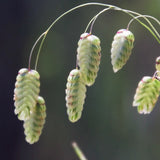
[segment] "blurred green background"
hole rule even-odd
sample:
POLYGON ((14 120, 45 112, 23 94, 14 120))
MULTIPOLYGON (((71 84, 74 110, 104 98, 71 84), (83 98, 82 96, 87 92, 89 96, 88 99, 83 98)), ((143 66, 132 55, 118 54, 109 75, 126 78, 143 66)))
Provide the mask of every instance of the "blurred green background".
MULTIPOLYGON (((155 70, 155 59, 159 54, 159 45, 149 32, 136 22, 131 25, 130 30, 135 34, 135 40, 133 52, 128 62, 122 70, 115 74, 113 73, 110 56, 110 49, 114 34, 121 28, 125 28, 131 18, 123 13, 116 11, 109 11, 100 16, 97 20, 93 29, 93 33, 101 39, 102 57, 100 68, 96 82, 92 87, 88 88, 82 117, 76 124, 71 124, 68 120, 65 103, 65 88, 67 76, 71 70, 75 68, 77 43, 86 26, 91 18, 104 7, 92 6, 85 7, 75 11, 61 19, 49 33, 45 42, 39 59, 38 70, 41 76, 41 95, 45 98, 47 107, 47 115, 45 127, 38 143, 31 145, 27 144, 24 139, 23 127, 23 123, 18 120, 14 113, 13 93, 15 80, 18 70, 27 66, 30 49, 38 36, 51 24, 54 19, 67 10, 80 4, 90 2, 86 0, 16 0, 2 0, 0 3, 0 17, 1 21, 0 38, 1 43, 0 52, 0 80, 1 84, 0 88, 1 104, 0 129, 0 136, 1 140, 0 145, 0 159, 11 160, 78 160, 71 146, 71 141, 76 141, 84 152, 86 156, 89 160, 160 160, 160 103, 158 102, 153 112, 149 115, 138 115, 136 108, 132 107, 133 96, 139 80, 144 76, 152 76, 155 70)), ((143 14, 148 14, 160 19, 160 0, 136 0, 132 1, 126 0, 96 0, 99 2, 112 4, 124 8, 136 11, 143 14)), ((35 57, 38 50, 35 50, 32 60, 32 67, 34 67, 35 57)), ((160 27, 156 26, 159 30, 160 27)))

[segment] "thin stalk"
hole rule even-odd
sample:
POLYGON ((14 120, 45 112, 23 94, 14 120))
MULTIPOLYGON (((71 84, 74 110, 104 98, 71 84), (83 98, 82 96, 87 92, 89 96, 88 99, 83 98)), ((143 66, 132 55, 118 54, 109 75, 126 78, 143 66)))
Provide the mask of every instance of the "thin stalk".
POLYGON ((45 32, 44 36, 39 47, 36 59, 35 64, 35 70, 37 70, 37 67, 40 53, 42 47, 45 39, 47 35, 47 32, 45 32))
MULTIPOLYGON (((160 42, 159 38, 160 40, 159 34, 155 28, 152 24, 147 18, 142 16, 148 23, 151 27, 152 28, 148 27, 148 26, 138 19, 136 19, 138 22, 148 30, 149 30, 149 31, 155 38, 158 42, 159 44, 160 42), (157 36, 153 33, 155 32, 157 35, 157 36), (153 28, 153 32, 152 30, 153 28)), ((142 15, 136 12, 124 9, 114 6, 115 7, 109 7, 112 9, 121 11, 129 15, 134 18, 135 16, 133 14, 141 16, 142 15)), ((92 22, 94 20, 94 16, 93 18, 92 22)), ((156 20, 156 21, 160 22, 157 20, 156 20)))
POLYGON ((84 33, 86 33, 89 27, 92 22, 96 17, 95 15, 89 22, 86 27, 84 33))
MULTIPOLYGON (((43 41, 42 41, 37 54, 35 66, 35 71, 37 68, 37 66, 40 53, 42 47, 45 39, 47 35, 50 30, 55 24, 55 23, 61 19, 62 17, 75 10, 79 8, 91 5, 97 5, 107 7, 116 7, 116 6, 100 3, 90 2, 92 3, 87 3, 80 5, 77 6, 65 12, 61 15, 54 21, 53 21, 46 31, 45 32, 44 31, 45 35, 43 39, 43 41)), ((37 44, 38 42, 41 38, 40 37, 37 39, 37 44)), ((30 63, 31 59, 29 62, 29 67, 30 65, 30 63)), ((30 57, 32 56, 31 54, 30 57)))
MULTIPOLYGON (((155 38, 158 42, 159 43, 160 43, 160 39, 159 41, 160 37, 157 38, 158 34, 157 36, 153 33, 155 32, 156 34, 157 31, 150 21, 145 17, 143 17, 148 23, 150 25, 154 32, 152 32, 152 30, 145 24, 138 19, 136 19, 140 24, 150 31, 150 32, 155 38)), ((142 15, 138 13, 133 11, 123 9, 123 13, 124 12, 133 17, 133 18, 136 17, 132 15, 134 14, 140 16, 142 15)))
MULTIPOLYGON (((29 67, 30 69, 30 65, 32 54, 32 53, 35 47, 41 38, 43 37, 43 38, 40 45, 37 55, 35 65, 35 69, 37 69, 37 66, 39 57, 41 50, 42 47, 45 39, 47 35, 50 30, 55 24, 58 21, 64 16, 73 11, 79 8, 91 5, 96 5, 106 7, 113 8, 111 9, 122 11, 133 17, 136 17, 133 15, 142 15, 140 14, 139 13, 128 10, 123 9, 113 5, 105 4, 101 3, 91 2, 92 3, 87 3, 79 5, 65 12, 61 15, 54 21, 51 24, 45 32, 41 35, 40 36, 36 41, 30 54, 29 63, 29 67)), ((145 24, 138 19, 136 19, 137 21, 147 29, 149 30, 152 35, 156 38, 156 39, 160 44, 160 41, 154 33, 155 31, 156 33, 156 30, 150 21, 145 17, 143 17, 148 23, 154 31, 154 32, 145 24)), ((92 19, 91 23, 95 21, 98 16, 92 19)))
MULTIPOLYGON (((151 27, 151 28, 149 27, 141 21, 136 18, 137 21, 148 30, 150 31, 150 32, 155 38, 158 42, 159 44, 160 42, 160 36, 156 29, 155 28, 149 20, 144 16, 136 12, 134 12, 132 11, 119 8, 117 8, 114 6, 115 7, 110 7, 105 9, 101 11, 91 19, 87 26, 85 30, 85 32, 87 31, 91 23, 92 23, 90 31, 91 34, 93 26, 93 25, 100 14, 104 13, 105 11, 113 8, 113 9, 121 11, 126 13, 132 17, 133 17, 134 20, 135 16, 132 14, 139 15, 141 17, 143 17, 148 23, 151 27), (154 33, 155 31, 156 35, 154 33), (153 32, 152 30, 153 28, 153 32)), ((147 15, 148 18, 152 18, 153 19, 160 25, 160 22, 155 18, 151 16, 149 16, 147 15)))
POLYGON ((39 41, 44 35, 46 33, 42 33, 39 37, 35 42, 31 50, 29 58, 28 66, 28 70, 30 70, 31 66, 30 67, 31 63, 31 59, 33 52, 33 51, 35 47, 39 41))
POLYGON ((92 30, 92 29, 95 22, 99 15, 100 15, 106 11, 107 11, 113 7, 109 7, 104 9, 101 11, 97 13, 99 14, 97 14, 91 19, 87 25, 86 29, 85 29, 84 33, 87 32, 88 29, 91 24, 90 31, 91 34, 92 30))
MULTIPOLYGON (((139 23, 147 29, 155 38, 158 42, 159 44, 160 42, 160 36, 156 29, 155 28, 152 24, 147 18, 140 14, 139 13, 128 10, 123 9, 114 7, 110 7, 109 9, 113 9, 112 8, 115 10, 118 10, 126 13, 132 17, 134 18, 136 17, 132 14, 138 15, 144 18, 148 23, 151 27, 151 28, 149 27, 141 21, 138 19, 136 19, 139 23)), ((94 24, 95 20, 98 18, 99 14, 100 13, 100 14, 104 12, 105 9, 104 9, 91 19, 88 25, 87 26, 85 31, 88 30, 89 25, 92 23, 94 24)), ((154 19, 158 22, 156 23, 160 23, 157 19, 154 19)), ((151 17, 153 18, 155 17, 150 16, 151 19, 151 17)), ((91 27, 91 32, 92 30, 92 25, 91 27)))
POLYGON ((87 159, 79 147, 75 141, 74 143, 73 141, 72 146, 75 152, 79 158, 81 160, 87 160, 87 159))
MULTIPOLYGON (((149 15, 140 15, 138 16, 137 16, 131 19, 129 23, 128 24, 127 28, 128 30, 130 26, 133 21, 139 18, 141 18, 144 17, 142 18, 147 17, 152 19, 159 24, 157 25, 160 25, 160 20, 159 22, 157 18, 156 20, 156 18, 149 15)), ((157 31, 157 29, 155 32, 160 39, 160 35, 157 31)))
POLYGON ((112 9, 112 7, 108 7, 110 8, 106 8, 98 13, 95 17, 91 25, 90 30, 90 34, 92 32, 93 26, 96 20, 100 15, 106 11, 109 11, 107 10, 112 9))

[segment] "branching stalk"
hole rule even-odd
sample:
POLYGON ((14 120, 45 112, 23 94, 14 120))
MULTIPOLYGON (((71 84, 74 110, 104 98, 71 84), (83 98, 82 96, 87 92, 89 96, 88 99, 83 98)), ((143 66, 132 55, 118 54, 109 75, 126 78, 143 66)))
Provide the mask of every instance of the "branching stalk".
MULTIPOLYGON (((91 34, 93 26, 93 25, 100 14, 101 14, 108 10, 113 8, 114 10, 118 10, 126 13, 137 20, 140 24, 148 30, 149 30, 149 31, 155 38, 158 42, 159 44, 160 42, 160 36, 156 29, 155 28, 149 20, 147 19, 146 16, 144 16, 136 12, 131 11, 123 9, 112 7, 108 7, 110 8, 107 8, 101 11, 91 19, 87 26, 85 30, 85 32, 87 31, 90 25, 91 25, 90 32, 91 34), (139 19, 135 18, 135 16, 132 14, 138 15, 140 15, 136 17, 142 17, 148 22, 148 23, 151 27, 151 28, 149 27, 141 21, 139 19), (156 32, 156 36, 155 34, 156 32)), ((154 19, 158 24, 160 23, 157 19, 151 16, 148 16, 147 17, 150 18, 152 17, 152 19, 154 19)))
POLYGON ((106 11, 107 11, 113 7, 109 7, 107 8, 106 8, 101 11, 92 18, 88 24, 86 28, 84 33, 87 32, 88 29, 91 24, 90 30, 90 33, 92 33, 93 26, 95 22, 98 17, 99 16, 106 11))
POLYGON ((41 49, 43 45, 43 44, 48 32, 45 32, 45 33, 42 40, 39 48, 38 51, 35 64, 35 70, 37 70, 38 61, 41 49))
POLYGON ((80 5, 77 6, 65 12, 59 16, 56 20, 51 23, 51 24, 45 32, 39 36, 34 45, 32 48, 31 52, 30 53, 29 59, 29 63, 28 65, 30 69, 31 58, 33 53, 33 51, 34 49, 37 44, 42 37, 44 36, 43 40, 40 45, 37 55, 35 65, 35 69, 36 71, 39 57, 41 50, 42 47, 45 39, 47 35, 50 30, 55 24, 57 22, 64 16, 73 11, 79 8, 91 5, 97 5, 107 7, 114 7, 116 6, 101 3, 91 2, 92 3, 87 3, 80 5))
POLYGON ((33 52, 34 49, 37 44, 42 37, 44 36, 45 32, 41 34, 34 44, 31 50, 29 58, 28 68, 30 71, 31 65, 30 67, 31 63, 31 60, 33 52))
MULTIPOLYGON (((152 18, 148 16, 144 16, 136 12, 120 8, 116 6, 102 3, 90 2, 92 3, 87 3, 79 5, 65 12, 61 15, 54 21, 51 24, 45 32, 41 34, 34 44, 32 48, 30 53, 29 60, 28 68, 30 69, 31 58, 35 47, 41 39, 43 36, 43 38, 39 47, 35 63, 35 69, 36 71, 39 57, 42 47, 47 35, 50 30, 55 24, 57 22, 63 17, 69 13, 79 8, 91 5, 95 5, 105 7, 109 7, 107 8, 106 8, 101 11, 91 19, 87 26, 85 31, 87 31, 88 28, 91 24, 90 32, 92 32, 92 29, 95 22, 99 15, 100 15, 106 11, 110 9, 117 10, 117 11, 121 11, 129 15, 134 18, 152 34, 158 42, 159 44, 160 42, 160 36, 156 29, 155 28, 152 24, 147 18, 152 18), (135 14, 136 16, 140 16, 142 17, 146 20, 149 25, 149 26, 145 24, 137 18, 135 18, 135 14)), ((157 19, 156 21, 159 25, 160 23, 157 19)))
MULTIPOLYGON (((141 18, 144 17, 142 18, 147 17, 154 20, 154 21, 158 23, 158 25, 160 25, 160 21, 154 17, 149 15, 140 15, 138 16, 137 16, 131 19, 129 23, 128 24, 127 28, 128 30, 130 26, 133 21, 139 18, 141 18)), ((157 35, 159 39, 160 37, 160 35, 157 31, 156 29, 155 32, 157 35)))
MULTIPOLYGON (((145 17, 142 16, 148 23, 150 25, 153 30, 153 31, 145 24, 138 19, 136 19, 140 24, 150 31, 150 33, 154 36, 158 43, 160 43, 160 37, 158 37, 153 33, 155 32, 156 34, 157 31, 150 21, 145 17)), ((123 10, 123 11, 134 18, 135 16, 132 15, 134 14, 138 16, 140 16, 142 15, 138 13, 133 11, 127 10, 123 10)))

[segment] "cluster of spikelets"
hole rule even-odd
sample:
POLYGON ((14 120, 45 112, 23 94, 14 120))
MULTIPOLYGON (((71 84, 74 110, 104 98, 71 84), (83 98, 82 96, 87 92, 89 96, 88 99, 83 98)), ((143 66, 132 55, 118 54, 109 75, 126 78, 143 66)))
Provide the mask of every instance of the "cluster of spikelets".
POLYGON ((16 80, 14 94, 14 98, 15 104, 14 102, 15 108, 15 114, 18 115, 18 119, 24 121, 24 126, 26 138, 26 141, 31 144, 32 144, 38 141, 42 131, 44 123, 45 123, 46 112, 46 108, 44 99, 43 98, 39 96, 40 88, 40 77, 38 72, 34 70, 29 70, 25 68, 19 70, 16 80))
MULTIPOLYGON (((94 84, 99 68, 101 56, 101 51, 100 42, 99 38, 91 34, 87 33, 83 33, 80 37, 80 39, 78 43, 77 56, 77 68, 71 71, 69 75, 67 80, 66 91, 66 99, 67 113, 71 122, 75 122, 79 120, 81 116, 86 95, 86 86, 90 86, 94 84)), ((112 63, 114 72, 116 72, 122 68, 125 64, 129 58, 131 51, 133 47, 134 38, 133 34, 129 31, 125 29, 122 29, 117 32, 115 36, 112 44, 111 55, 112 63)))
MULTIPOLYGON (((149 114, 153 109, 157 101, 160 94, 160 58, 159 56, 156 60, 156 71, 153 77, 146 76, 142 78, 142 79, 139 83, 137 88, 136 91, 133 102, 133 106, 137 106, 137 109, 140 114, 149 114)), ((116 34, 112 43, 111 54, 111 64, 112 62, 114 72, 116 72, 122 68, 125 65, 129 58, 131 54, 132 48, 133 50, 134 37, 133 33, 126 29, 120 29, 116 34)))
MULTIPOLYGON (((65 96, 66 101, 67 113, 70 121, 74 122, 78 121, 81 117, 85 100, 86 94, 86 86, 90 86, 93 85, 97 76, 99 68, 101 56, 101 52, 100 41, 98 37, 88 33, 83 33, 80 37, 78 44, 77 53, 77 64, 76 69, 74 69, 70 72, 67 80, 66 89, 66 98, 65 96)), ((15 106, 15 112, 18 116, 18 119, 24 121, 24 127, 26 139, 28 143, 32 144, 38 141, 42 131, 45 122, 46 114, 46 109, 45 102, 43 98, 39 96, 40 88, 40 77, 37 71, 24 68, 20 70, 16 79, 14 94, 15 106)), ((139 83, 134 97, 133 106, 137 106, 139 113, 148 114, 152 111, 158 99, 160 92, 160 56, 156 60, 156 71, 153 77, 144 76, 139 83)), ((113 71, 116 72, 122 68, 125 65, 131 54, 132 48, 133 50, 134 37, 133 33, 126 29, 120 29, 115 35, 112 43, 111 54, 111 62, 113 67, 113 71)))
POLYGON ((146 76, 142 78, 142 79, 139 83, 134 97, 133 106, 137 106, 137 109, 140 114, 149 114, 153 109, 157 101, 160 94, 160 78, 159 80, 160 72, 160 58, 159 56, 156 60, 156 71, 153 77, 146 76))
POLYGON ((83 33, 80 37, 80 39, 78 43, 77 56, 77 68, 72 70, 69 75, 67 80, 66 89, 66 100, 67 112, 70 122, 74 122, 78 121, 81 117, 82 112, 85 99, 86 95, 86 86, 90 86, 94 84, 99 68, 100 60, 101 56, 100 51, 101 51, 100 42, 99 38, 95 36, 88 33, 83 33))
MULTIPOLYGON (((81 116, 86 95, 86 86, 90 86, 94 84, 99 68, 101 56, 101 51, 100 42, 99 38, 91 34, 87 33, 83 33, 80 37, 80 39, 78 43, 77 56, 77 68, 71 71, 68 77, 66 88, 66 99, 67 113, 71 122, 75 122, 79 120, 81 116)), ((111 55, 112 63, 114 72, 116 72, 122 68, 125 64, 129 58, 130 54, 131 56, 131 51, 133 47, 134 38, 133 34, 129 31, 125 29, 122 29, 117 32, 115 36, 112 44, 111 55)))
MULTIPOLYGON (((94 84, 99 68, 101 56, 101 52, 100 41, 98 37, 88 33, 83 33, 80 37, 78 44, 77 53, 77 64, 76 68, 71 71, 68 77, 66 87, 66 99, 67 113, 70 121, 74 122, 78 121, 81 117, 84 103, 86 95, 86 86, 90 86, 94 84)), ((24 127, 26 139, 28 143, 32 144, 38 141, 42 131, 45 121, 46 113, 46 109, 45 102, 43 98, 39 96, 40 88, 40 77, 37 71, 24 68, 20 70, 16 79, 14 94, 15 106, 15 114, 18 115, 18 119, 24 121, 24 127)), ((121 69, 128 59, 131 53, 131 49, 133 48, 134 35, 129 31, 124 29, 118 31, 114 38, 112 45, 111 54, 113 69, 116 73, 120 69, 121 69)))

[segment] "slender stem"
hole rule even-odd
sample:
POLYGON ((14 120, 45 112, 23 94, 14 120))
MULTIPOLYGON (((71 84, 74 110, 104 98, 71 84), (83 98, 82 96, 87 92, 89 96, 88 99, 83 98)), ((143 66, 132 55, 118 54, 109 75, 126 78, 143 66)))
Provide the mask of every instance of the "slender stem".
MULTIPOLYGON (((148 23, 150 25, 154 32, 153 32, 152 31, 149 27, 138 19, 136 19, 138 22, 148 30, 150 31, 150 32, 155 38, 158 42, 159 44, 160 42, 159 38, 157 38, 157 36, 153 33, 155 32, 157 32, 157 31, 150 21, 145 17, 142 16, 148 23)), ((138 13, 133 11, 123 9, 122 11, 126 13, 134 18, 135 16, 133 14, 140 16, 142 15, 138 13)))
MULTIPOLYGON (((91 5, 96 5, 106 7, 113 8, 111 9, 118 10, 124 12, 133 17, 136 17, 133 15, 142 15, 140 14, 139 13, 128 10, 123 9, 113 5, 106 4, 100 3, 92 2, 90 3, 85 3, 77 6, 65 12, 61 15, 54 21, 51 24, 45 32, 41 35, 40 36, 36 41, 32 49, 29 60, 29 69, 30 67, 30 63, 33 51, 35 47, 41 38, 43 37, 43 40, 41 42, 37 55, 36 59, 35 68, 37 68, 38 61, 41 50, 42 47, 45 39, 50 29, 54 26, 56 22, 60 20, 62 17, 75 10, 79 8, 91 5)), ((160 41, 150 28, 151 27, 149 27, 138 19, 136 19, 137 21, 147 29, 149 30, 151 34, 155 37, 158 42, 160 43, 160 41)), ((156 30, 150 21, 145 17, 143 17, 148 23, 155 32, 156 32, 156 30)), ((92 21, 94 25, 94 21, 97 19, 98 15, 97 17, 93 18, 94 19, 89 22, 92 23, 92 21)), ((92 26, 91 29, 92 31, 92 26)))
MULTIPOLYGON (((150 31, 150 32, 155 38, 158 42, 159 44, 160 42, 160 36, 156 29, 155 28, 149 20, 144 16, 136 12, 131 11, 127 10, 114 7, 110 7, 108 8, 103 10, 93 17, 88 24, 85 30, 85 33, 88 29, 88 28, 90 25, 92 23, 90 31, 90 33, 92 32, 92 28, 95 21, 98 17, 98 16, 104 12, 109 9, 110 9, 114 8, 113 9, 121 11, 126 13, 132 17, 134 18, 136 17, 132 14, 134 14, 138 15, 144 18, 148 23, 151 27, 151 28, 149 27, 141 21, 137 19, 136 20, 143 26, 150 31), (155 31, 156 35, 154 33, 155 31), (152 30, 153 28, 153 32, 152 30)), ((156 22, 157 20, 157 23, 160 23, 157 19, 151 16, 150 15, 150 19, 151 17, 155 19, 156 22)))
POLYGON ((92 29, 95 22, 99 15, 108 10, 112 8, 113 7, 109 7, 104 9, 101 11, 97 13, 99 14, 97 14, 91 19, 87 25, 86 29, 85 29, 84 33, 87 32, 88 29, 90 25, 91 25, 90 30, 90 34, 92 31, 92 29), (92 23, 93 24, 91 24, 91 23, 92 23))
MULTIPOLYGON (((75 10, 82 7, 92 5, 97 5, 107 7, 113 7, 111 8, 115 7, 118 8, 118 7, 111 5, 101 3, 91 2, 92 3, 87 3, 80 5, 77 6, 67 11, 62 14, 54 21, 53 21, 46 31, 44 32, 45 36, 44 35, 43 41, 42 41, 37 54, 36 60, 35 69, 37 69, 37 65, 41 49, 43 45, 45 39, 47 35, 50 30, 55 24, 55 23, 61 19, 62 17, 75 10)), ((40 36, 37 40, 37 43, 41 38, 40 36)), ((31 54, 30 57, 32 56, 31 54)))
POLYGON ((90 25, 96 17, 96 14, 89 22, 86 27, 84 33, 86 33, 90 25))
POLYGON ((106 7, 115 8, 120 8, 112 5, 100 3, 96 3, 92 2, 94 3, 90 2, 92 3, 87 3, 80 5, 77 6, 67 11, 60 16, 51 24, 47 30, 49 31, 57 21, 67 14, 79 8, 90 5, 97 5, 106 7))
POLYGON ((94 18, 91 25, 90 30, 90 34, 92 32, 93 26, 96 20, 99 16, 100 15, 106 11, 107 11, 113 7, 108 7, 110 8, 106 8, 98 13, 94 18))
POLYGON ((44 35, 46 33, 42 33, 36 41, 33 46, 30 53, 28 65, 28 70, 30 70, 31 66, 31 59, 33 52, 33 51, 35 47, 39 41, 44 35))
POLYGON ((44 36, 39 47, 36 59, 35 66, 35 70, 37 70, 37 66, 38 62, 41 49, 43 45, 45 39, 47 35, 47 32, 45 32, 44 36))
MULTIPOLYGON (((157 18, 156 20, 156 18, 149 15, 140 15, 138 16, 137 16, 131 19, 129 23, 128 24, 127 28, 128 30, 130 26, 133 21, 139 18, 141 18, 144 17, 142 18, 146 17, 150 18, 157 22, 159 26, 160 24, 160 20, 159 22, 157 18)), ((159 39, 160 37, 160 35, 157 31, 156 29, 155 32, 157 35, 159 39)))
POLYGON ((75 141, 74 143, 73 141, 72 146, 75 152, 79 158, 81 160, 87 160, 87 159, 79 147, 75 141))

